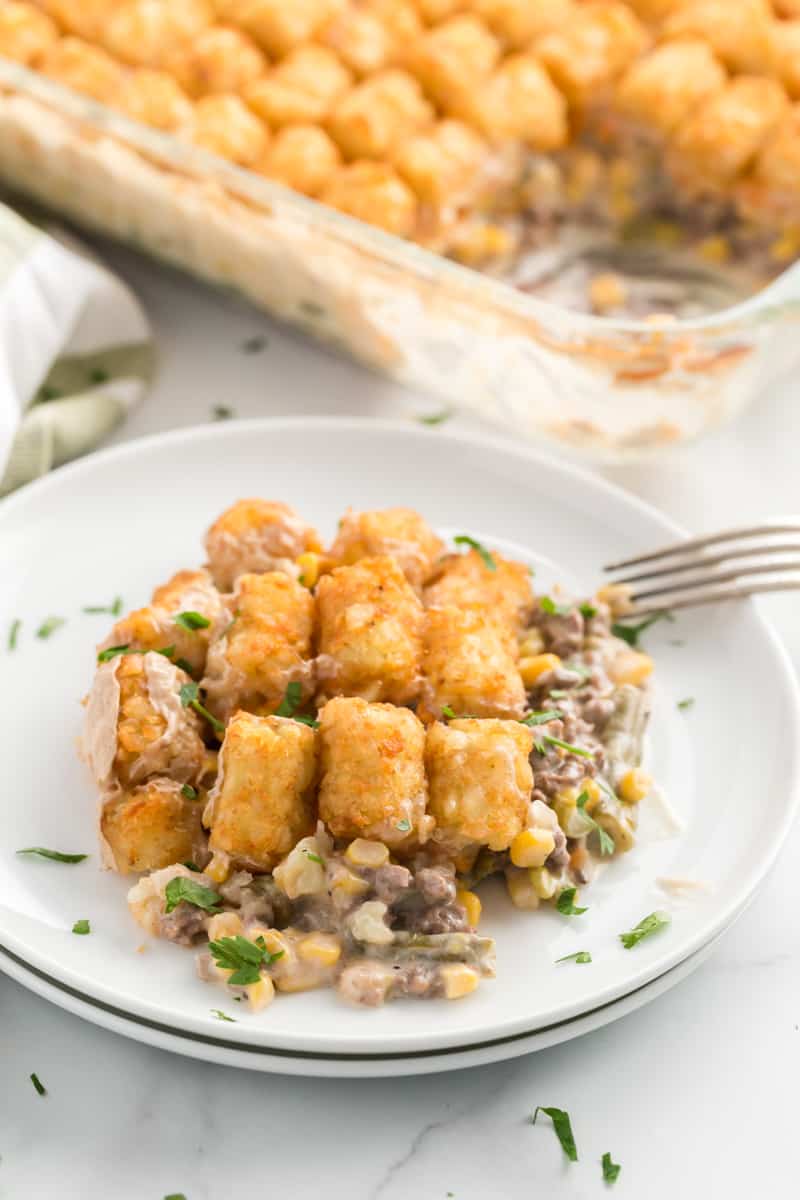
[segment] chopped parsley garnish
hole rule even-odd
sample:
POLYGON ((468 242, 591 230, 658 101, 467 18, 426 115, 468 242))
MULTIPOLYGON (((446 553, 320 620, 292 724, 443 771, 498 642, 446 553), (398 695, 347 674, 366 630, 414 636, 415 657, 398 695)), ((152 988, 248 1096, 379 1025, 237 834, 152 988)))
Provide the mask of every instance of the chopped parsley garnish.
POLYGON ((314 852, 309 851, 305 851, 306 857, 311 861, 316 863, 322 867, 326 866, 324 860, 321 856, 314 852))
POLYGON ((88 858, 88 854, 76 853, 78 854, 65 853, 41 847, 31 847, 18 850, 16 854, 25 855, 33 855, 57 862, 73 864, 81 862, 88 858))
POLYGON ((438 426, 451 418, 454 414, 453 408, 446 408, 437 412, 426 415, 419 415, 417 419, 421 423, 428 426, 438 426))
POLYGON ((621 1165, 614 1163, 609 1152, 605 1152, 602 1157, 602 1164, 603 1180, 607 1183, 615 1183, 621 1171, 621 1165))
POLYGON ((677 703, 677 708, 681 711, 689 711, 694 705, 695 701, 694 697, 688 697, 683 699, 677 703))
POLYGON ((198 698, 199 692, 199 685, 193 681, 181 686, 179 694, 182 707, 191 707, 195 712, 204 717, 218 734, 224 734, 225 725, 206 709, 198 698))
MULTIPOLYGON (((541 741, 569 752, 582 757, 589 758, 593 757, 592 752, 567 742, 551 735, 545 734, 540 734, 541 741)), ((536 746, 537 753, 545 753, 536 746)))
POLYGON ((257 335, 249 338, 242 342, 241 348, 244 353, 251 354, 258 353, 267 347, 267 338, 261 335, 257 335))
POLYGON ((115 646, 109 647, 99 652, 97 656, 98 663, 105 663, 121 655, 136 653, 136 651, 130 648, 130 644, 121 644, 115 646))
POLYGON ((191 871, 198 873, 200 873, 201 869, 197 864, 190 860, 186 860, 181 864, 191 871))
POLYGON ((181 1193, 180 1194, 174 1193, 176 1194, 171 1194, 164 1197, 164 1200, 187 1200, 185 1194, 181 1193))
POLYGON ((450 719, 456 719, 456 715, 452 707, 448 705, 444 705, 442 708, 442 715, 449 720, 450 719))
POLYGON ((43 1096, 47 1094, 45 1086, 41 1082, 37 1074, 35 1073, 31 1073, 30 1078, 33 1085, 38 1095, 43 1096))
POLYGON ((566 616, 572 611, 572 605, 566 604, 558 604, 548 595, 540 597, 539 604, 541 609, 549 615, 566 616))
MULTIPOLYGON (((185 658, 181 657, 175 659, 175 665, 186 673, 190 675, 192 674, 192 664, 188 662, 185 658)), ((159 651, 159 653, 166 653, 163 651, 159 651)))
POLYGON ((95 367, 90 370, 89 375, 89 383, 98 385, 107 382, 110 377, 108 371, 99 367, 95 367))
POLYGON ((531 1123, 535 1125, 538 1114, 541 1110, 550 1118, 562 1149, 570 1161, 576 1162, 578 1158, 576 1146, 569 1115, 566 1111, 555 1107, 537 1106, 531 1119, 531 1123))
POLYGON ((638 647, 640 637, 647 629, 660 620, 675 621, 673 613, 664 610, 652 614, 636 625, 628 625, 621 622, 612 623, 611 631, 614 636, 623 640, 630 646, 634 648, 638 647))
POLYGON ((586 907, 575 906, 574 901, 578 890, 573 886, 562 890, 559 894, 556 903, 557 910, 563 915, 581 915, 587 911, 586 907))
POLYGON ((186 798, 192 800, 197 799, 198 794, 197 790, 191 785, 186 783, 181 786, 181 794, 186 798))
POLYGON ((209 627, 211 623, 209 619, 198 612, 189 610, 176 614, 173 619, 174 623, 188 631, 192 632, 209 627))
POLYGON ((589 620, 593 618, 597 615, 597 608, 589 602, 584 602, 579 605, 579 610, 584 619, 589 620))
POLYGON ((234 411, 230 406, 224 405, 214 405, 211 410, 213 419, 217 421, 220 421, 232 419, 235 415, 234 411))
POLYGON ((21 619, 14 619, 9 628, 7 643, 8 650, 12 651, 17 648, 19 632, 22 625, 21 619))
POLYGON ((605 856, 609 856, 613 854, 615 850, 615 843, 613 838, 586 810, 586 804, 589 798, 588 793, 584 791, 580 795, 577 800, 576 805, 578 809, 591 826, 591 830, 597 833, 599 842, 601 855, 605 856))
POLYGON ((88 919, 81 919, 76 921, 72 928, 72 933, 78 935, 87 935, 91 933, 90 922, 88 919))
POLYGON ((219 1020, 226 1022, 232 1023, 236 1023, 235 1019, 226 1014, 222 1010, 216 1009, 210 1009, 211 1013, 219 1020))
POLYGON ((238 935, 209 942, 209 951, 220 969, 234 971, 227 981, 230 986, 243 986, 259 982, 261 967, 270 965, 283 955, 283 950, 272 954, 267 950, 263 937, 259 936, 254 942, 238 935))
POLYGON ((119 616, 122 612, 123 602, 122 597, 116 596, 111 605, 85 606, 82 609, 83 613, 88 614, 107 614, 115 616, 119 616))
POLYGON ((411 828, 411 824, 409 820, 404 818, 397 822, 396 828, 402 832, 409 832, 411 828))
POLYGON ((631 930, 618 935, 625 949, 632 948, 645 938, 650 936, 671 924, 671 917, 664 911, 657 910, 644 918, 631 930))
POLYGON ((551 698, 559 699, 567 697, 569 694, 569 690, 565 689, 553 689, 548 692, 548 697, 551 698))
POLYGON ((590 952, 586 951, 580 951, 562 957, 556 960, 556 963, 561 963, 571 961, 573 961, 578 964, 592 963, 592 957, 590 952))
POLYGON ((62 626, 66 623, 66 619, 58 616, 51 616, 45 619, 36 631, 36 637, 40 639, 47 639, 62 626))
POLYGON ((496 561, 490 552, 477 540, 467 535, 459 535, 452 538, 455 545, 465 545, 473 549, 478 553, 486 567, 492 571, 496 571, 496 561))
POLYGON ((275 713, 276 716, 293 719, 312 728, 317 728, 319 723, 316 719, 310 716, 296 713, 298 708, 302 702, 302 685, 297 681, 292 681, 287 686, 284 697, 275 713))
POLYGON ((555 709, 550 710, 533 711, 521 719, 521 723, 531 727, 548 723, 553 720, 562 718, 564 714, 561 710, 555 709))
POLYGON ((182 902, 186 902, 211 913, 217 913, 221 911, 219 904, 221 897, 217 892, 183 876, 176 876, 166 885, 165 892, 166 905, 165 910, 166 914, 170 913, 182 902))

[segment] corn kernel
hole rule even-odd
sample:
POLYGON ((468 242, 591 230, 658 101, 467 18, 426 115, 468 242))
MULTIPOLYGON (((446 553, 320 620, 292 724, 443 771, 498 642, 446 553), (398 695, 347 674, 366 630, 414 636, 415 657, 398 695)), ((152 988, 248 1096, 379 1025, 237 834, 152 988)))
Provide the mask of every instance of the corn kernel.
POLYGON ((525 631, 524 636, 519 648, 521 658, 525 658, 534 657, 540 654, 544 648, 544 641, 541 632, 537 629, 533 628, 525 631))
POLYGON ((552 833, 546 829, 534 827, 522 831, 512 840, 510 848, 510 857, 514 866, 523 868, 542 867, 555 847, 555 841, 552 833))
POLYGON ((587 798, 584 807, 586 812, 591 813, 594 809, 603 799, 603 794, 596 780, 592 778, 586 778, 581 782, 579 790, 579 795, 585 794, 587 798))
POLYGON ((530 657, 522 658, 519 664, 519 668, 522 679, 526 687, 532 687, 541 676, 547 672, 555 670, 561 665, 561 659, 556 654, 546 653, 530 657))
POLYGON ((377 869, 385 864, 389 858, 389 850, 383 843, 359 838, 350 843, 345 853, 346 858, 352 863, 357 866, 377 869))
POLYGON ((262 975, 258 982, 246 985, 245 989, 251 1011, 256 1012, 261 1011, 271 1003, 275 995, 275 988, 272 979, 266 975, 262 975))
POLYGON ((599 588, 596 593, 596 598, 599 602, 607 604, 614 616, 623 615, 630 610, 633 590, 630 584, 608 584, 599 588))
POLYGON ((539 906, 539 898, 532 885, 528 871, 511 867, 506 869, 505 876, 506 886, 513 905, 520 910, 536 910, 539 906))
POLYGON ((248 930, 248 939, 253 941, 260 936, 263 940, 265 947, 270 955, 281 955, 279 962, 282 968, 286 966, 289 960, 294 958, 294 952, 288 940, 277 930, 252 925, 248 930))
POLYGON ((300 570, 299 582, 308 588, 313 589, 319 578, 320 555, 309 551, 298 556, 296 563, 300 570))
POLYGON ((557 880, 545 866, 529 869, 528 874, 532 888, 539 899, 551 899, 554 895, 559 885, 557 880))
POLYGON ((465 909, 468 922, 471 928, 477 928, 480 920, 482 909, 482 904, 476 893, 466 889, 458 889, 456 895, 456 901, 465 909))
POLYGON ((637 804, 647 796, 651 789, 653 782, 651 776, 640 768, 632 768, 621 779, 618 786, 618 794, 621 800, 628 804, 637 804))
POLYGON ((769 254, 773 261, 784 263, 794 260, 800 252, 800 228, 789 228, 769 246, 769 254))
POLYGON ((448 963, 440 968, 440 973, 444 986, 444 994, 447 999, 457 999, 469 994, 475 990, 479 982, 478 973, 472 968, 464 964, 456 963, 448 963))
POLYGON ((593 277, 589 284, 589 299, 592 309, 595 313, 602 314, 616 308, 620 308, 624 304, 627 297, 627 291, 623 279, 618 275, 612 272, 604 272, 593 277))
POLYGON ((212 916, 208 925, 208 935, 210 942, 223 937, 229 937, 241 935, 243 930, 242 922, 237 913, 227 912, 212 916))
POLYGON ((619 653, 611 664, 609 672, 610 676, 615 683, 619 685, 629 684, 635 686, 640 686, 652 673, 654 665, 649 655, 634 650, 627 650, 619 653))
POLYGON ((361 895, 369 890, 369 884, 363 879, 349 871, 343 871, 336 874, 331 884, 332 890, 346 896, 356 896, 361 895))
POLYGON ((227 879, 230 872, 230 860, 226 854, 218 853, 213 855, 212 859, 204 869, 204 874, 217 883, 224 883, 227 879))
POLYGON ((332 966, 337 963, 341 955, 341 946, 338 939, 334 935, 316 932, 304 938, 298 943, 297 948, 298 957, 304 960, 322 966, 332 966))
POLYGON ((728 262, 731 256, 731 246, 729 240, 721 235, 712 235, 701 240, 697 247, 698 254, 706 261, 715 264, 722 264, 728 262))

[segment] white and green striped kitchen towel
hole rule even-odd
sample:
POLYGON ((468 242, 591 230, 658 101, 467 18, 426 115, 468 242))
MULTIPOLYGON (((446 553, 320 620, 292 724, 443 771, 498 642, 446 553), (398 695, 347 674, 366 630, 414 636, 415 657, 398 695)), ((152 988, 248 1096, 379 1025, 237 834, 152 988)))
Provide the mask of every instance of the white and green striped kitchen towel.
POLYGON ((128 288, 71 238, 30 223, 0 203, 0 497, 92 448, 121 421, 144 392, 153 371, 153 350, 149 326, 141 308, 128 288))

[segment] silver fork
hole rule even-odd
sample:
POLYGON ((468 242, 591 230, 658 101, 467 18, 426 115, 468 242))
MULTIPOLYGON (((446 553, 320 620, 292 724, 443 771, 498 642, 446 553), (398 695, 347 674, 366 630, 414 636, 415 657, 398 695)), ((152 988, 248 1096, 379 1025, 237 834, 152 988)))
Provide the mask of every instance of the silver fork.
POLYGON ((765 593, 800 589, 800 517, 772 521, 758 526, 722 531, 715 534, 690 538, 637 557, 610 564, 603 569, 609 573, 637 569, 613 579, 612 583, 630 586, 631 609, 624 616, 646 615, 655 612, 692 607, 765 593), (784 535, 796 535, 791 540, 784 535))

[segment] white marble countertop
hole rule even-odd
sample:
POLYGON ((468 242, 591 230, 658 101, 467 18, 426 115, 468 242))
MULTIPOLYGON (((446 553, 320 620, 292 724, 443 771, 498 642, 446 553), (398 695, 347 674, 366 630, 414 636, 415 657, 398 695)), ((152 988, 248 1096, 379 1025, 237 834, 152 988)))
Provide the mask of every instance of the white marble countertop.
MULTIPOLYGON (((0 975, 0 1200, 40 1197, 44 1200, 159 1200, 174 1193, 198 1200, 251 1194, 365 1200, 530 1200, 583 1200, 604 1195, 599 1158, 607 1149, 623 1170, 611 1193, 619 1200, 709 1200, 796 1194, 794 1157, 800 1048, 800 942, 796 880, 800 871, 800 832, 796 831, 755 902, 696 973, 646 1008, 581 1039, 516 1061, 462 1072, 386 1081, 320 1081, 264 1075, 212 1066, 141 1046, 68 1016, 0 975), (581 1161, 567 1164, 546 1121, 532 1128, 527 1119, 537 1103, 570 1110, 581 1161), (37 1097, 27 1077, 36 1070, 49 1088, 46 1098, 37 1097)), ((230 404, 240 416, 304 413, 399 415, 432 412, 441 407, 435 399, 414 397, 283 332, 235 300, 116 250, 107 255, 143 297, 158 337, 161 369, 152 393, 116 440, 208 420, 213 404, 230 404), (244 339, 263 334, 268 344, 256 354, 241 351, 244 339)), ((718 436, 662 459, 604 472, 693 529, 711 528, 800 509, 800 415, 793 386, 783 387, 718 436)), ((800 665, 800 627, 791 597, 766 605, 800 665)))

